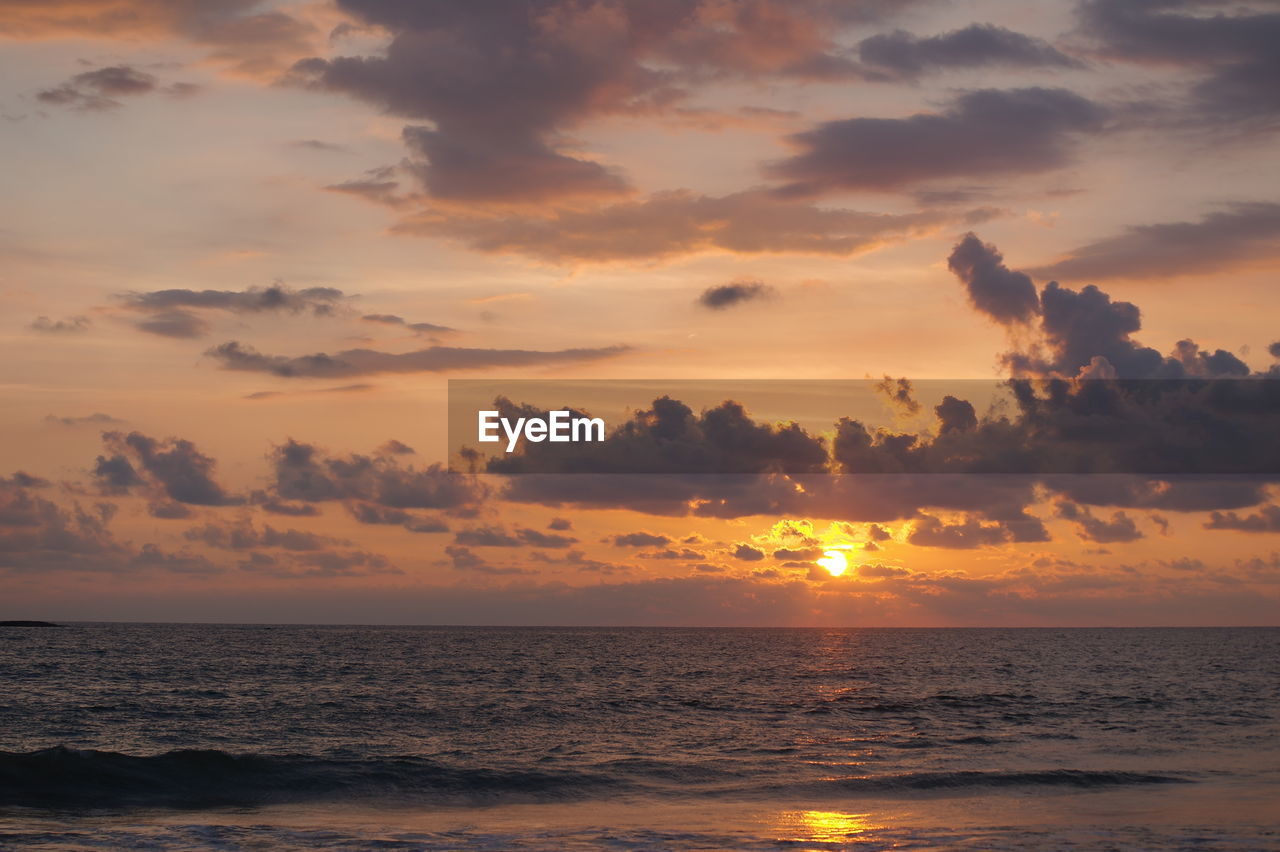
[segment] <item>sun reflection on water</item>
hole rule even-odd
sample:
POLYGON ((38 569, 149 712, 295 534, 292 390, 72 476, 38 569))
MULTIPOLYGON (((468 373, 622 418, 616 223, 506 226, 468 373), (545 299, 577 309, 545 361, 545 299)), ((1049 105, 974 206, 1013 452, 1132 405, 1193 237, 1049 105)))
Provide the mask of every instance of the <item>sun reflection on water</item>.
POLYGON ((777 817, 777 827, 783 834, 782 839, 793 842, 810 842, 828 844, 840 844, 858 836, 884 828, 871 820, 871 815, 812 810, 783 811, 777 817))

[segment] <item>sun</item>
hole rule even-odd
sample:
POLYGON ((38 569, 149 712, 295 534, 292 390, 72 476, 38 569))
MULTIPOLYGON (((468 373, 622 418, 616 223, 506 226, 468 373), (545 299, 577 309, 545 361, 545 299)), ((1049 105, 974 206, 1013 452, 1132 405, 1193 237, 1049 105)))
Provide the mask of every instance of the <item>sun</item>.
POLYGON ((846 554, 842 551, 836 550, 825 550, 822 558, 817 559, 816 563, 824 568, 833 576, 837 577, 843 575, 848 569, 848 562, 846 554))

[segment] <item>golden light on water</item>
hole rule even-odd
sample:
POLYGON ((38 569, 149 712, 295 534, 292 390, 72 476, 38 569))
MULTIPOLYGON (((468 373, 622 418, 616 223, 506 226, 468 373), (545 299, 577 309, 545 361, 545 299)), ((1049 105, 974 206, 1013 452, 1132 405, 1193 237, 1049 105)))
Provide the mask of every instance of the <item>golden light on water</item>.
POLYGON ((876 830, 879 826, 873 824, 869 818, 871 814, 857 814, 810 810, 786 812, 779 815, 778 827, 787 835, 785 839, 794 842, 815 842, 824 844, 841 844, 853 836, 876 830))
POLYGON ((843 575, 849 568, 847 556, 843 551, 837 550, 826 550, 821 558, 817 559, 816 563, 827 570, 831 575, 837 577, 843 575))

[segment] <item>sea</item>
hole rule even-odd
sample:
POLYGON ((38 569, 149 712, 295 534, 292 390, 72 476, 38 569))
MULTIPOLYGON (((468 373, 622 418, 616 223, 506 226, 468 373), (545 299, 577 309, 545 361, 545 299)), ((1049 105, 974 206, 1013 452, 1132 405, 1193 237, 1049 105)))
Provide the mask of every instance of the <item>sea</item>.
POLYGON ((74 623, 51 628, 0 627, 0 849, 31 850, 705 850, 1280 849, 1280 629, 598 629, 74 623))

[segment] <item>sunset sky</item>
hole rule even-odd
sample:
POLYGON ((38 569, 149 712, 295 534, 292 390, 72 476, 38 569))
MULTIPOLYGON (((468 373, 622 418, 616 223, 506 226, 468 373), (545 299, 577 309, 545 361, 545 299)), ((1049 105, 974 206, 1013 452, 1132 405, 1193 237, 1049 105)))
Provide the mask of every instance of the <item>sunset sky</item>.
MULTIPOLYGON (((935 379, 1280 377, 1280 3, 1202 0, 496 0, 261 2, 254 0, 0 0, 0 394, 0 618, 265 622, 852 626, 1280 624, 1280 488, 1265 478, 1053 477, 918 475, 909 482, 819 474, 820 486, 779 473, 734 487, 615 476, 597 487, 569 475, 562 486, 446 469, 448 379, 692 381, 894 379, 878 399, 879 424, 941 441, 955 422, 924 389, 935 379), (837 578, 817 563, 834 548, 851 566, 837 578)), ((743 403, 760 424, 807 414, 743 403)), ((837 417, 804 428, 834 447, 837 417)))

